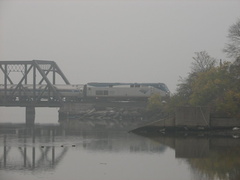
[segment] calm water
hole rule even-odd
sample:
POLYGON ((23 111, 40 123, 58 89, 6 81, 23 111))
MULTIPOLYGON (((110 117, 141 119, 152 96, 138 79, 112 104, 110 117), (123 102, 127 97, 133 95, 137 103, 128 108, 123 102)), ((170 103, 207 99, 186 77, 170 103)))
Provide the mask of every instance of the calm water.
MULTIPOLYGON (((195 137, 185 136, 184 137, 158 136, 145 137, 123 131, 88 130, 71 130, 62 128, 57 124, 45 124, 41 123, 32 127, 25 129, 22 124, 13 123, 5 128, 1 128, 0 141, 0 179, 7 180, 21 179, 28 180, 42 179, 51 180, 63 180, 67 179, 76 180, 144 180, 154 179, 163 180, 192 180, 209 179, 236 180, 240 179, 240 141, 237 136, 231 137, 203 137, 200 135, 195 137)), ((48 118, 43 115, 42 116, 45 120, 48 118)))

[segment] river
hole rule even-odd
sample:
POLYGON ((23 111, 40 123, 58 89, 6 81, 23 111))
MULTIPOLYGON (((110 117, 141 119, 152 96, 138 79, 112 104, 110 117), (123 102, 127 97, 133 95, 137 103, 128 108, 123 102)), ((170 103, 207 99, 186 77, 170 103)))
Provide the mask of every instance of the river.
POLYGON ((65 129, 58 124, 57 109, 53 108, 50 110, 46 108, 36 110, 36 123, 34 127, 24 127, 24 111, 20 108, 14 108, 10 110, 6 108, 1 108, 0 127, 0 179, 7 180, 14 180, 18 179, 31 180, 63 180, 67 179, 76 180, 146 180, 150 179, 167 180, 197 180, 208 179, 235 180, 240 179, 240 142, 237 136, 225 137, 206 137, 200 134, 193 137, 188 135, 177 137, 170 135, 161 134, 157 135, 146 135, 142 136, 122 130, 116 130, 112 131, 103 129, 87 130, 81 129, 77 130, 65 129))

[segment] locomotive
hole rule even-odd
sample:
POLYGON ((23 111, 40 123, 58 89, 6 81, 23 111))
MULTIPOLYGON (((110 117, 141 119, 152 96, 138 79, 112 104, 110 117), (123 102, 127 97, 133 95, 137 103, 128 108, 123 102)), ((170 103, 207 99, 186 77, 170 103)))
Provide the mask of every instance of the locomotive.
MULTIPOLYGON (((58 91, 63 101, 73 101, 96 100, 145 100, 149 98, 152 94, 158 94, 162 97, 166 97, 170 96, 170 92, 167 86, 163 83, 104 83, 92 82, 92 83, 72 85, 53 85, 56 91, 58 91)), ((30 98, 34 96, 33 89, 33 85, 21 85, 23 91, 17 91, 13 93, 17 86, 18 85, 7 85, 7 91, 5 92, 4 85, 0 85, 0 97, 5 96, 5 93, 13 98, 30 98)), ((35 90, 35 96, 40 96, 47 99, 49 96, 53 96, 53 92, 49 92, 45 90, 47 85, 42 84, 40 85, 36 85, 35 90)))
POLYGON ((131 99, 138 100, 143 100, 148 98, 153 94, 158 94, 162 96, 163 97, 169 96, 170 94, 169 90, 165 84, 163 83, 89 83, 85 85, 84 89, 85 95, 88 98, 103 99, 107 99, 128 100, 133 100, 131 99))

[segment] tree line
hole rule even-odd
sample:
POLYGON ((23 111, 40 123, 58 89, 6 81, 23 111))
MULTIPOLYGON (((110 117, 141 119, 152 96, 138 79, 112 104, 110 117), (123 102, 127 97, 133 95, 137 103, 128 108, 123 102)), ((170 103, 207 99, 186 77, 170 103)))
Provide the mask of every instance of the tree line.
POLYGON ((161 97, 156 95, 150 98, 148 108, 149 111, 157 111, 173 112, 176 106, 207 106, 211 108, 211 112, 218 113, 223 113, 231 116, 240 118, 240 19, 238 19, 236 23, 229 27, 228 36, 228 42, 223 50, 230 59, 230 61, 217 60, 216 58, 210 56, 206 51, 196 52, 191 65, 191 70, 186 78, 180 78, 179 82, 180 82, 177 86, 176 93, 172 95, 169 99, 163 101, 161 97))

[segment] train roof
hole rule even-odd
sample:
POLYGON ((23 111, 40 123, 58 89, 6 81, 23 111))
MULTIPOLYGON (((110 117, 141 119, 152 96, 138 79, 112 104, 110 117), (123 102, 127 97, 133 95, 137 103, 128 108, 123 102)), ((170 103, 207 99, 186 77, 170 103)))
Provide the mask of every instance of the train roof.
POLYGON ((163 90, 167 92, 169 92, 169 90, 167 86, 163 83, 116 83, 118 82, 112 83, 107 83, 103 82, 105 83, 97 82, 89 82, 91 83, 87 83, 87 85, 97 87, 110 87, 117 86, 130 85, 128 86, 134 85, 149 86, 150 86, 163 90))

